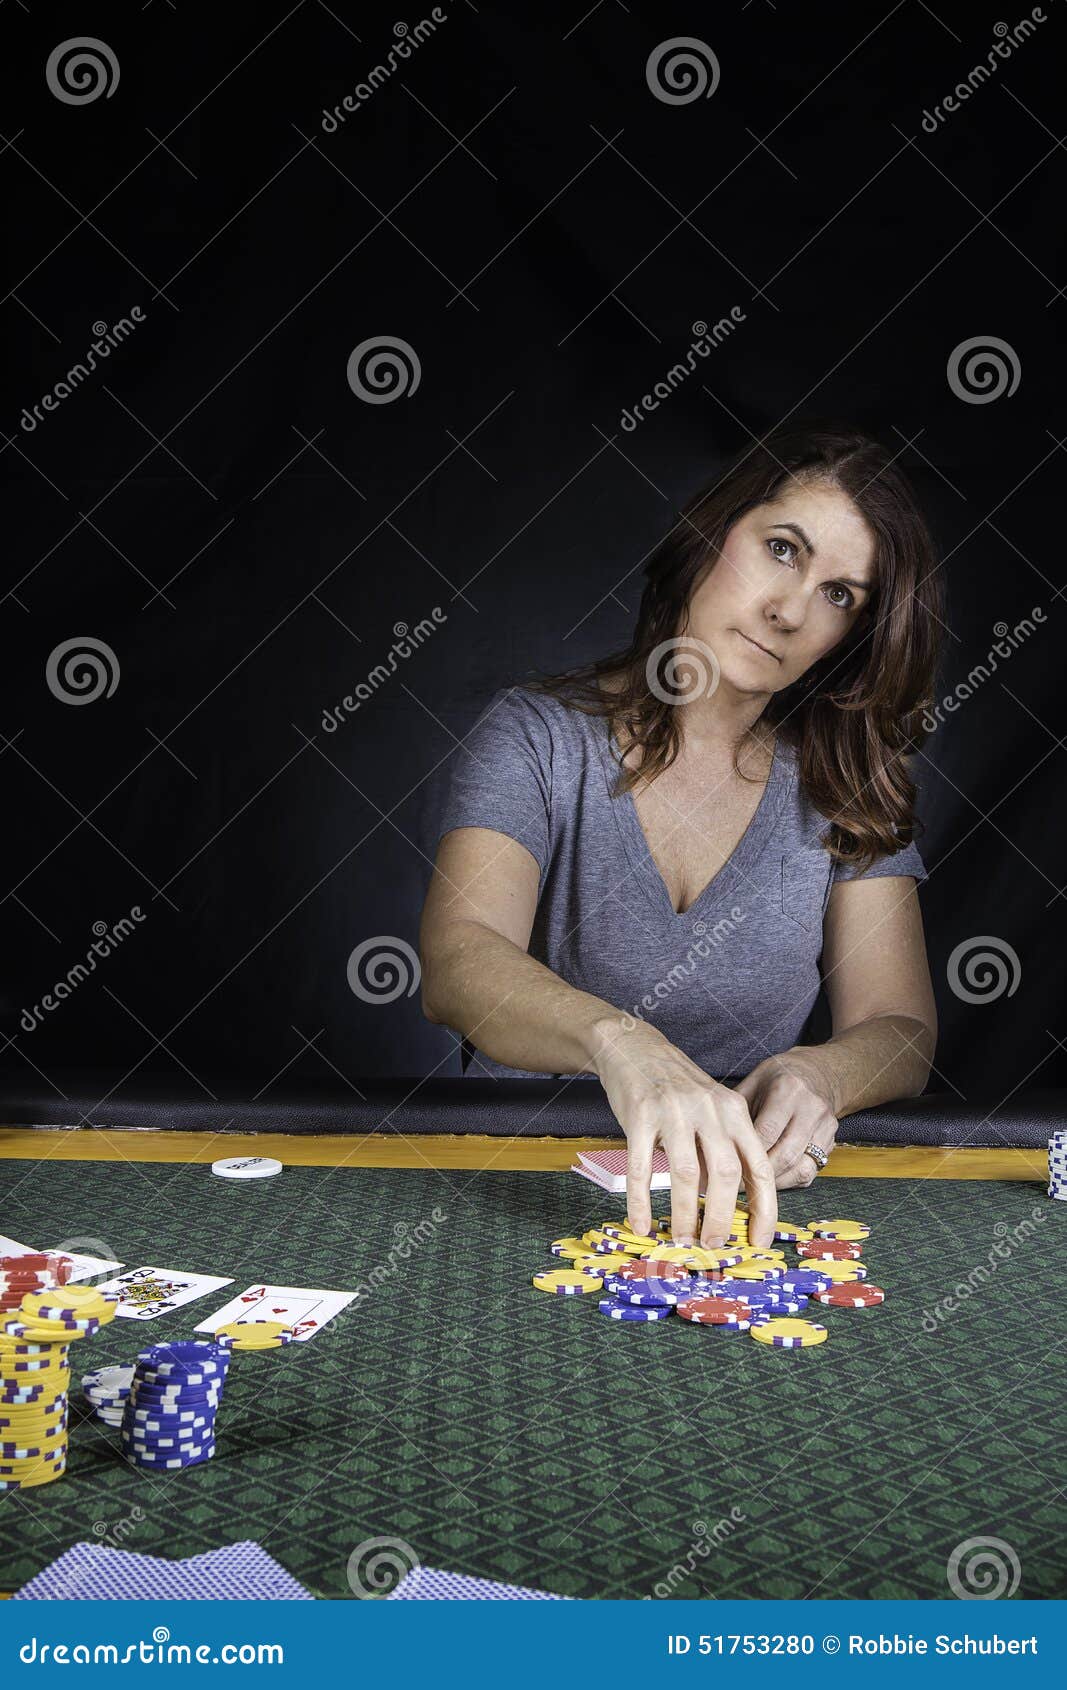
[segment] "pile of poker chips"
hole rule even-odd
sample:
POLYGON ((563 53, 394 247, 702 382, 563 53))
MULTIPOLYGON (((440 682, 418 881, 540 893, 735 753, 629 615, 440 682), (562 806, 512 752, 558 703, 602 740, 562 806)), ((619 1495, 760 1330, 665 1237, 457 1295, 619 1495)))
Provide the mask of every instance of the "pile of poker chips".
POLYGON ((66 1469, 70 1343, 93 1335, 115 1316, 118 1299, 88 1288, 66 1284, 24 1292, 16 1314, 9 1310, 0 1324, 0 1492, 44 1485, 62 1476, 66 1469))
POLYGON ((295 1341, 295 1332, 283 1323, 260 1320, 234 1322, 219 1328, 213 1336, 216 1343, 230 1352, 259 1352, 283 1347, 295 1341))
POLYGON ((104 1423, 113 1427, 121 1427, 125 1403, 130 1394, 134 1371, 133 1367, 107 1366, 85 1375, 82 1379, 82 1390, 98 1418, 104 1423))
POLYGON ((50 1289, 68 1282, 74 1266, 71 1257, 58 1253, 27 1253, 20 1255, 0 1257, 0 1314, 6 1315, 19 1310, 24 1296, 33 1291, 50 1289))
POLYGON ((1050 1135, 1048 1146, 1048 1158, 1049 1172, 1048 1197, 1058 1200, 1067 1200, 1067 1131, 1059 1130, 1050 1135))
POLYGON ((840 1219, 814 1220, 804 1227, 779 1223, 773 1244, 792 1243, 798 1252, 798 1265, 790 1268, 782 1248, 759 1249, 749 1243, 747 1211, 736 1209, 725 1245, 716 1249, 672 1244, 668 1216, 657 1221, 651 1234, 637 1234, 627 1222, 606 1222, 582 1235, 554 1240, 549 1249, 571 1265, 535 1274, 532 1283, 540 1292, 573 1297, 608 1292, 598 1303, 599 1312, 616 1321, 657 1323, 674 1315, 722 1336, 746 1333, 770 1348, 808 1349, 826 1341, 828 1328, 800 1315, 812 1300, 827 1308, 867 1309, 881 1305, 886 1292, 868 1282, 860 1246, 871 1230, 864 1223, 840 1219))
POLYGON ((175 1341, 151 1347, 138 1355, 123 1410, 120 1435, 123 1452, 132 1465, 151 1471, 180 1470, 210 1460, 215 1454, 215 1419, 230 1361, 226 1348, 213 1342, 175 1341))

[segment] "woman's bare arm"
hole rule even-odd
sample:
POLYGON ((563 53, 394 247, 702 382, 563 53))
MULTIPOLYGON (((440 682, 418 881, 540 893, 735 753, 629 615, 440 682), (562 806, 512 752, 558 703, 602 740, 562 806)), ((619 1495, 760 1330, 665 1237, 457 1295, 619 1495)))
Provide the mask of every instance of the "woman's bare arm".
POLYGON ((566 983, 527 952, 537 900, 540 869, 524 846, 493 829, 452 829, 441 841, 420 927, 423 1009, 429 1019, 449 1025, 501 1065, 538 1071, 596 1074, 628 1143, 627 1199, 631 1223, 646 1231, 651 1217, 649 1190, 653 1147, 662 1142, 672 1170, 672 1227, 677 1240, 690 1243, 698 1231, 698 1189, 707 1186, 701 1242, 720 1245, 729 1231, 743 1169, 751 1208, 750 1237, 758 1244, 769 1244, 776 1218, 774 1177, 743 1097, 707 1075, 657 1029, 566 983))
POLYGON ((470 827, 454 829, 441 840, 420 927, 423 1011, 430 1020, 451 1026, 492 1059, 506 1066, 561 1073, 590 1073, 601 1036, 594 1031, 598 1022, 621 1023, 620 1013, 603 1000, 572 987, 527 952, 537 900, 539 871, 535 858, 520 843, 494 830, 470 827))

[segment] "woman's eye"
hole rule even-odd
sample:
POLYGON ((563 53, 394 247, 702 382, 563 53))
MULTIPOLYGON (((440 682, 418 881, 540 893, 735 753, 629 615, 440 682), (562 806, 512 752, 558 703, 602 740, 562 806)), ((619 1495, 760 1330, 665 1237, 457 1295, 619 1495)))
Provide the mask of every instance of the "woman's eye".
POLYGON ((854 602, 853 596, 849 590, 843 586, 831 587, 831 592, 839 592, 845 595, 844 600, 832 601, 838 609, 846 610, 850 610, 854 602))
POLYGON ((781 562, 788 562, 796 552, 797 548, 792 542, 779 537, 773 537, 767 542, 777 560, 781 562), (788 555, 784 557, 773 549, 778 546, 784 547, 788 555))

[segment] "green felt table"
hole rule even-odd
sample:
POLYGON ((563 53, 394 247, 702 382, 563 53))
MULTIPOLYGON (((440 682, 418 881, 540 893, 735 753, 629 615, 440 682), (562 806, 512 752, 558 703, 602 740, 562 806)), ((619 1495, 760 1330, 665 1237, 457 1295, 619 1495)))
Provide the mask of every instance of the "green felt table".
MULTIPOLYGON (((112 1543, 147 1554, 180 1557, 254 1537, 318 1597, 351 1598, 350 1559, 365 1568, 372 1539, 394 1540, 423 1563, 579 1597, 945 1597, 952 1553, 975 1538, 995 1537, 1011 1548, 1021 1598, 1067 1595, 1063 1500, 1067 1479, 1063 1211, 1031 1181, 840 1179, 818 1184, 818 1212, 863 1218, 873 1229, 864 1257, 888 1301, 875 1311, 818 1310, 830 1339, 816 1349, 787 1353, 671 1320, 623 1326, 598 1314, 596 1297, 554 1298, 533 1290, 530 1276, 554 1262, 547 1242, 623 1212, 624 1202, 560 1172, 290 1167, 274 1180, 220 1181, 202 1166, 147 1165, 125 1158, 109 1163, 6 1161, 1 1172, 0 1230, 38 1245, 97 1238, 128 1266, 150 1264, 233 1276, 233 1286, 146 1325, 118 1319, 75 1350, 68 1474, 51 1485, 0 1497, 0 1587, 11 1592, 76 1540, 112 1543), (182 1473, 146 1474, 122 1460, 117 1433, 94 1420, 74 1385, 88 1368, 131 1361, 146 1342, 192 1335, 195 1323, 253 1281, 368 1290, 312 1342, 234 1359, 218 1416, 215 1460, 182 1473)), ((812 1217, 812 1192, 783 1195, 786 1218, 812 1217)))

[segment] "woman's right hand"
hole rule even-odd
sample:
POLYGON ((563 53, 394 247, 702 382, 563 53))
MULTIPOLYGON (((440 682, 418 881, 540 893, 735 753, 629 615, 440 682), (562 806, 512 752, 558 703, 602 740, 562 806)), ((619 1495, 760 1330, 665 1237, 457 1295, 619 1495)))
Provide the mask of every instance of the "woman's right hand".
POLYGON ((651 1227, 650 1181, 654 1146, 661 1143, 670 1164, 672 1233, 676 1241, 688 1244, 697 1241, 699 1189, 705 1189, 704 1219, 698 1242, 719 1247, 730 1232, 742 1174, 750 1213, 749 1236, 753 1245, 770 1246, 777 1219, 777 1198, 774 1172, 753 1125, 747 1102, 738 1092, 713 1080, 657 1030, 628 1015, 605 1018, 595 1024, 592 1070, 598 1077, 627 1139, 627 1198, 629 1223, 640 1233, 651 1227))

